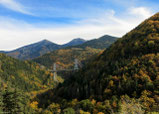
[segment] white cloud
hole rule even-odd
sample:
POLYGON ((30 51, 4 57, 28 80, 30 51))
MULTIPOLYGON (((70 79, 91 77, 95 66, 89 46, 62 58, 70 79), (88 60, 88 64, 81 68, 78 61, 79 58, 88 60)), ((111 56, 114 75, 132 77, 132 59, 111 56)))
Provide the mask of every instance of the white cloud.
POLYGON ((97 38, 103 35, 107 34, 120 37, 138 25, 142 21, 148 17, 153 14, 150 10, 144 7, 138 7, 134 8, 131 8, 124 12, 126 15, 123 14, 119 17, 115 15, 115 11, 112 10, 106 11, 106 14, 99 18, 88 19, 86 20, 80 21, 73 25, 70 25, 61 27, 57 27, 39 28, 22 21, 17 21, 13 19, 0 18, 0 50, 7 49, 14 49, 21 46, 39 41, 45 39, 51 40, 52 41, 56 43, 65 43, 74 38, 75 38, 79 37, 87 39, 97 38))
POLYGON ((136 7, 138 8, 132 7, 134 8, 130 8, 130 13, 134 15, 144 17, 142 18, 147 18, 151 16, 152 14, 152 13, 148 8, 144 7, 136 7))
POLYGON ((18 12, 25 14, 32 15, 32 13, 28 12, 24 6, 14 0, 0 0, 0 4, 7 8, 12 10, 18 12))

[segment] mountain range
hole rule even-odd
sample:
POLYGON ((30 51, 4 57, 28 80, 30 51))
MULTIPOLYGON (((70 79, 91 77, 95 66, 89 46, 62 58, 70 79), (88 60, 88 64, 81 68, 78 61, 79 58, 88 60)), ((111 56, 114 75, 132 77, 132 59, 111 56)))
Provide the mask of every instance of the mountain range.
MULTIPOLYGON (((53 63, 57 63, 58 65, 64 69, 73 68, 75 59, 78 59, 78 62, 83 64, 83 62, 91 60, 90 59, 90 58, 98 54, 108 47, 117 40, 117 37, 113 37, 108 35, 107 35, 100 37, 100 38, 88 41, 87 40, 84 44, 83 41, 81 45, 72 46, 61 49, 56 50, 44 55, 37 58, 33 59, 33 61, 45 66, 49 68, 51 68, 53 65, 53 63)), ((82 41, 80 38, 78 42, 82 41)))
POLYGON ((6 53, 8 55, 17 59, 24 60, 30 60, 36 58, 52 51, 63 48, 70 46, 73 46, 83 44, 85 41, 86 43, 86 41, 80 38, 76 38, 78 39, 75 39, 66 44, 62 45, 60 45, 53 43, 52 42, 47 40, 43 40, 39 42, 25 46, 12 51, 1 51, 1 53, 6 53))
POLYGON ((96 39, 88 41, 84 40, 85 39, 79 38, 73 39, 73 40, 65 44, 61 45, 59 45, 47 40, 46 39, 39 42, 24 46, 20 48, 10 51, 0 51, 0 53, 4 53, 7 54, 7 55, 17 59, 24 60, 29 60, 34 59, 50 52, 55 51, 53 50, 63 49, 69 47, 77 46, 78 47, 91 47, 99 49, 101 49, 109 46, 106 45, 110 45, 113 41, 114 43, 114 38, 117 38, 115 37, 114 37, 106 35, 107 36, 103 36, 103 38, 96 39), (83 44, 85 45, 82 45, 83 44))

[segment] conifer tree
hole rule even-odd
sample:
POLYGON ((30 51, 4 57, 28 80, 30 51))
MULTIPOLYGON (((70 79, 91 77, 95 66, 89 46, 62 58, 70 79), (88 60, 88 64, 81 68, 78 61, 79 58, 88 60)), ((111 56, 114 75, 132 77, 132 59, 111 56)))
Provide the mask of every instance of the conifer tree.
POLYGON ((2 96, 2 91, 0 89, 0 113, 3 113, 2 107, 3 105, 2 99, 3 101, 2 96))
POLYGON ((13 111, 15 114, 21 112, 22 112, 21 107, 21 96, 20 92, 16 91, 18 90, 16 88, 13 93, 13 99, 12 97, 13 107, 13 111))
POLYGON ((13 93, 9 91, 8 87, 6 88, 5 89, 3 96, 2 94, 3 100, 2 101, 3 103, 2 108, 4 113, 13 113, 13 108, 14 104, 13 103, 13 98, 12 100, 13 96, 12 98, 13 94, 13 93))

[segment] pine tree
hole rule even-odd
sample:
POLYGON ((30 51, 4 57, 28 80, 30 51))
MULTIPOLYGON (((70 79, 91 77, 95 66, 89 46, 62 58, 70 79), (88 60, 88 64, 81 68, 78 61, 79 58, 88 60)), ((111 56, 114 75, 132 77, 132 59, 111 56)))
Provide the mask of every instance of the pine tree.
POLYGON ((13 97, 13 92, 10 92, 8 88, 8 86, 5 90, 3 96, 2 94, 3 100, 2 101, 3 103, 2 108, 4 113, 11 113, 12 114, 13 113, 13 109, 14 103, 13 105, 13 101, 12 97, 13 99, 12 95, 13 97))
POLYGON ((5 91, 2 96, 3 98, 2 102, 3 102, 2 106, 3 112, 7 113, 16 114, 22 112, 21 105, 21 101, 22 103, 21 99, 22 99, 20 92, 16 91, 18 90, 16 89, 13 91, 9 91, 8 87, 7 89, 6 87, 5 91))
POLYGON ((2 99, 3 101, 2 96, 2 91, 0 89, 0 113, 3 113, 2 107, 3 105, 2 99))
POLYGON ((13 99, 12 97, 13 101, 12 99, 13 105, 13 111, 15 114, 21 112, 22 112, 21 107, 21 97, 20 92, 16 91, 18 90, 16 88, 13 93, 13 99))

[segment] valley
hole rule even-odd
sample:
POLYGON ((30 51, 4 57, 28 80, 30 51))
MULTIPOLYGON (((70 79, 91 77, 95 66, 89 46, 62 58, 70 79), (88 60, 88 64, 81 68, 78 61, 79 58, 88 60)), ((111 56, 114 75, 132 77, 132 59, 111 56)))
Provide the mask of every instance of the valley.
POLYGON ((59 1, 57 0, 34 1, 28 0, 0 0, 0 76, 0 114, 159 114, 159 18, 158 7, 159 1, 154 1, 132 0, 128 1, 120 0, 121 1, 114 0, 110 1, 104 0, 80 0, 82 1, 64 0, 59 1))
MULTIPOLYGON (((98 39, 91 40, 89 41, 85 41, 81 39, 76 39, 67 44, 67 47, 65 43, 60 50, 60 48, 36 58, 32 60, 30 60, 30 58, 34 57, 30 55, 32 57, 27 58, 28 57, 23 54, 28 52, 31 53, 35 54, 36 49, 39 49, 40 53, 44 49, 39 47, 47 47, 47 49, 50 44, 52 45, 52 43, 46 40, 20 48, 15 51, 7 52, 2 52, 0 57, 1 79, 0 81, 1 87, 2 96, 6 94, 6 92, 10 91, 10 92, 14 93, 14 91, 18 91, 19 93, 25 95, 22 97, 26 97, 25 101, 21 107, 23 110, 23 112, 28 111, 34 112, 38 111, 34 109, 34 103, 38 103, 37 101, 31 100, 32 102, 29 101, 29 99, 33 99, 40 94, 47 92, 50 89, 54 88, 59 85, 57 84, 63 83, 64 80, 69 78, 71 74, 76 72, 78 71, 63 71, 56 74, 58 74, 55 79, 54 74, 55 73, 50 70, 53 69, 53 64, 55 63, 59 66, 56 70, 63 69, 73 69, 74 65, 74 59, 77 59, 82 65, 81 67, 77 67, 81 68, 86 65, 89 61, 92 61, 98 54, 103 52, 105 48, 109 47, 111 44, 117 40, 117 38, 115 37, 110 36, 106 35, 106 36, 101 37, 98 39), (13 52, 17 53, 18 51, 21 52, 18 56, 14 56, 13 52), (22 60, 22 56, 26 58, 29 60, 22 60)), ((19 101, 20 103, 23 101, 19 101)), ((20 97, 23 95, 19 96, 20 97)))
POLYGON ((70 77, 64 81, 64 83, 58 85, 57 87, 37 96, 38 100, 42 97, 47 99, 40 100, 38 107, 46 108, 46 111, 51 112, 52 106, 59 106, 55 109, 56 111, 60 110, 63 112, 66 110, 73 110, 77 112, 81 113, 81 111, 92 113, 96 112, 109 113, 117 112, 120 110, 124 112, 128 110, 126 106, 130 105, 131 109, 129 109, 130 113, 134 112, 133 111, 133 107, 139 106, 141 108, 134 108, 138 113, 142 113, 158 111, 159 107, 158 100, 158 75, 157 77, 158 69, 158 37, 158 30, 156 25, 158 25, 159 14, 157 14, 142 23, 137 27, 133 30, 119 39, 101 54, 97 56, 94 60, 88 63, 81 69, 78 72, 72 73, 70 77), (48 103, 47 100, 48 99, 53 103, 48 103), (42 106, 41 104, 47 104, 42 106), (143 105, 144 109, 141 109, 143 105))

